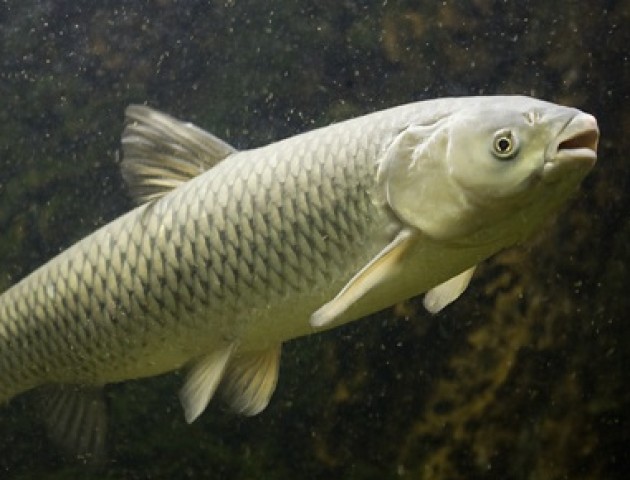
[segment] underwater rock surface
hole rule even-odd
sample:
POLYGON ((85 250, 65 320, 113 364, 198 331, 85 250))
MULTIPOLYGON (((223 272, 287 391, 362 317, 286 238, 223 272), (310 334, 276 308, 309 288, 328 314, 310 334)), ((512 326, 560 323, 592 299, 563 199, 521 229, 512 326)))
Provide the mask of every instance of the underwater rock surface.
POLYGON ((319 478, 370 479, 616 479, 630 469, 630 329, 626 320, 630 309, 630 182, 630 109, 630 1, 579 2, 575 0, 512 2, 477 0, 456 2, 310 1, 138 2, 73 2, 7 2, 0 6, 0 93, 4 102, 0 114, 0 287, 5 288, 69 244, 131 207, 118 170, 117 153, 124 106, 142 102, 192 121, 241 148, 253 147, 337 120, 413 100, 460 94, 523 93, 582 108, 598 117, 602 133, 598 164, 573 202, 540 236, 485 263, 462 298, 434 318, 422 311, 420 298, 340 329, 292 342, 284 348, 279 386, 267 410, 255 418, 233 417, 216 401, 194 425, 185 424, 176 394, 183 378, 177 374, 109 387, 109 462, 96 471, 65 457, 49 442, 36 414, 34 395, 24 395, 0 410, 0 479, 180 479, 319 478))

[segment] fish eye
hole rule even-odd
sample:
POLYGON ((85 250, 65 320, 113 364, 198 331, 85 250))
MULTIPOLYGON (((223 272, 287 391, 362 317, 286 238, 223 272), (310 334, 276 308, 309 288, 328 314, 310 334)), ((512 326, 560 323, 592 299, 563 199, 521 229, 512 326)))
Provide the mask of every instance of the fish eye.
POLYGON ((518 142, 512 131, 505 129, 495 133, 492 147, 494 155, 501 160, 508 160, 514 157, 518 150, 518 142))

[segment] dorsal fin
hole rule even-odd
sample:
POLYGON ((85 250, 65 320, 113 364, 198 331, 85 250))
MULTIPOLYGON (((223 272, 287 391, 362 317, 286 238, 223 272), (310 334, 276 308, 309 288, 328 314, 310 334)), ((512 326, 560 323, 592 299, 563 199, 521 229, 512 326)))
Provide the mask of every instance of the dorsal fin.
POLYGON ((121 167, 123 176, 130 190, 132 196, 137 203, 143 203, 158 198, 203 172, 209 169, 237 150, 233 147, 211 134, 190 123, 184 123, 168 115, 145 106, 131 105, 125 110, 126 125, 122 135, 123 160, 121 167))

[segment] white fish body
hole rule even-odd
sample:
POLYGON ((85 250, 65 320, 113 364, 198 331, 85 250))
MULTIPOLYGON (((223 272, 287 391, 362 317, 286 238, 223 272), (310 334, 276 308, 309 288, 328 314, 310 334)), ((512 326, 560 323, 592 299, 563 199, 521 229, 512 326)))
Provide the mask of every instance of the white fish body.
POLYGON ((144 204, 91 234, 32 273, 0 297, 0 402, 41 384, 87 385, 79 389, 59 388, 49 404, 51 431, 77 452, 95 452, 103 446, 103 406, 94 390, 107 383, 154 375, 192 365, 180 396, 189 422, 202 412, 220 384, 234 410, 253 415, 265 408, 276 384, 282 342, 354 320, 424 292, 426 308, 436 312, 463 293, 478 262, 531 234, 563 204, 595 162, 598 133, 595 118, 579 111, 530 98, 497 96, 442 99, 409 104, 339 123, 256 149, 240 152, 200 129, 144 107, 129 107, 123 141, 123 172, 134 194, 144 204), (80 407, 82 419, 70 413, 80 407))

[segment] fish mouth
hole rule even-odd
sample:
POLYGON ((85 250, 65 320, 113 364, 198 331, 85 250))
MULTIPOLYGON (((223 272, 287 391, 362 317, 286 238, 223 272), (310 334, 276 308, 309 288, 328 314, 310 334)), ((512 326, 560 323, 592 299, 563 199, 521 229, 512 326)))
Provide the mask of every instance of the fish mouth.
POLYGON ((581 112, 571 117, 561 130, 557 138, 549 147, 543 168, 543 179, 548 180, 554 180, 566 173, 568 168, 585 172, 593 167, 597 159, 597 149, 599 138, 599 130, 596 119, 591 115, 581 112))

